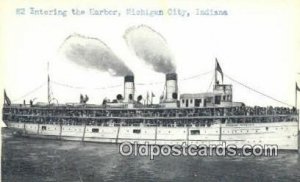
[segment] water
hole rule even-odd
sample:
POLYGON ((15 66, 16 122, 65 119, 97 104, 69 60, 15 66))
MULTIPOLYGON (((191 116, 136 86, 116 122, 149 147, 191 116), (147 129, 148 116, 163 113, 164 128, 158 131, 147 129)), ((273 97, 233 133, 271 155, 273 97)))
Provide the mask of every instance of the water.
POLYGON ((190 157, 176 157, 172 156, 168 157, 156 157, 155 160, 149 160, 149 157, 124 157, 119 154, 118 145, 112 144, 86 143, 66 141, 44 140, 16 137, 12 136, 4 129, 2 137, 2 181, 7 182, 16 182, 20 181, 25 182, 38 182, 61 181, 65 182, 96 181, 239 181, 300 181, 300 165, 299 154, 296 152, 287 152, 279 151, 278 157, 190 157))

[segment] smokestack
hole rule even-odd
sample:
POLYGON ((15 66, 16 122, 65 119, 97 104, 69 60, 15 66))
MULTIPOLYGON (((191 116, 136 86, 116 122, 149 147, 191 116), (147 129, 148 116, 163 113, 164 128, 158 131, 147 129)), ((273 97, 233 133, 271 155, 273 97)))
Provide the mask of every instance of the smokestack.
POLYGON ((177 74, 175 73, 167 73, 166 76, 166 101, 172 101, 177 100, 178 96, 178 91, 177 78, 177 74))
POLYGON ((134 82, 134 76, 132 75, 128 75, 124 77, 124 101, 127 102, 133 102, 134 98, 135 87, 134 82))

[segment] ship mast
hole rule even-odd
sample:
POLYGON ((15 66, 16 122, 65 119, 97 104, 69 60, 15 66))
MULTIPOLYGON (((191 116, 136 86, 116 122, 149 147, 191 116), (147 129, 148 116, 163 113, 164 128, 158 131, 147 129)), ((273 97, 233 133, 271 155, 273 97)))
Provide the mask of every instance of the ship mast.
POLYGON ((50 105, 51 100, 50 91, 50 83, 49 68, 49 61, 47 64, 47 94, 48 104, 50 105))
POLYGON ((215 85, 217 85, 217 58, 215 58, 215 64, 214 73, 215 85))

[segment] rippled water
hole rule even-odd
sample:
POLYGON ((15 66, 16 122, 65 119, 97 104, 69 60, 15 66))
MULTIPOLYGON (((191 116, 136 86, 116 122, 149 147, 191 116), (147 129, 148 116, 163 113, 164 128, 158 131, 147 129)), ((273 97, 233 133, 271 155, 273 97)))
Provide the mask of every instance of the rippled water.
POLYGON ((239 181, 300 181, 300 165, 299 154, 296 152, 287 152, 279 151, 278 157, 188 157, 184 156, 180 157, 156 157, 155 160, 149 160, 149 157, 124 157, 119 154, 118 145, 112 144, 87 143, 64 141, 44 140, 15 137, 10 135, 4 130, 2 137, 2 180, 5 182, 24 181, 34 181, 38 182, 51 181, 134 181, 239 181))

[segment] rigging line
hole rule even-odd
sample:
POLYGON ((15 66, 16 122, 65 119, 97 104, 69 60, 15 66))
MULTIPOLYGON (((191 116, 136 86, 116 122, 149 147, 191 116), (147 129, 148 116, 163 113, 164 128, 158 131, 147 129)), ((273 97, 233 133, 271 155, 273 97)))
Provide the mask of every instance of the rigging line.
POLYGON ((46 85, 46 82, 43 83, 34 89, 29 92, 28 92, 24 95, 18 98, 19 99, 14 99, 13 102, 16 101, 17 101, 26 97, 31 94, 35 92, 41 88, 46 85))
POLYGON ((211 70, 203 73, 188 77, 180 79, 178 80, 187 80, 196 78, 202 76, 206 75, 212 72, 214 70, 211 70))
POLYGON ((224 74, 227 78, 247 88, 250 90, 262 95, 268 98, 278 102, 285 105, 292 107, 294 106, 292 105, 291 105, 285 102, 279 100, 271 96, 265 94, 261 92, 246 85, 240 82, 225 74, 224 74))
MULTIPOLYGON (((51 82, 57 85, 58 85, 70 88, 77 89, 93 89, 97 90, 104 89, 114 88, 122 86, 121 84, 117 85, 104 87, 92 88, 88 88, 76 86, 73 86, 71 85, 58 82, 52 80, 51 82)), ((181 79, 178 80, 183 80, 183 81, 196 78, 202 76, 203 76, 212 72, 212 71, 213 70, 209 71, 199 74, 185 78, 181 79)), ((165 82, 152 82, 150 83, 137 83, 134 85, 141 85, 139 86, 146 85, 153 85, 162 84, 165 82)))
POLYGON ((123 85, 121 84, 117 85, 116 85, 104 87, 101 87, 93 88, 97 90, 104 89, 115 88, 120 87, 123 85))
POLYGON ((51 82, 54 83, 54 84, 70 88, 77 89, 96 89, 94 90, 106 89, 118 87, 122 86, 121 84, 117 85, 110 86, 104 87, 90 88, 82 87, 74 86, 58 82, 54 81, 51 82))
POLYGON ((136 83, 136 85, 150 85, 163 84, 165 82, 154 82, 150 83, 136 83))
POLYGON ((208 92, 214 80, 214 74, 212 78, 212 79, 208 88, 206 92, 208 92))
MULTIPOLYGON (((180 79, 179 80, 179 81, 183 81, 192 79, 202 76, 206 75, 212 72, 214 70, 212 70, 199 74, 184 78, 180 79)), ((149 85, 162 84, 166 82, 153 82, 151 83, 138 83, 135 85, 149 85)))

